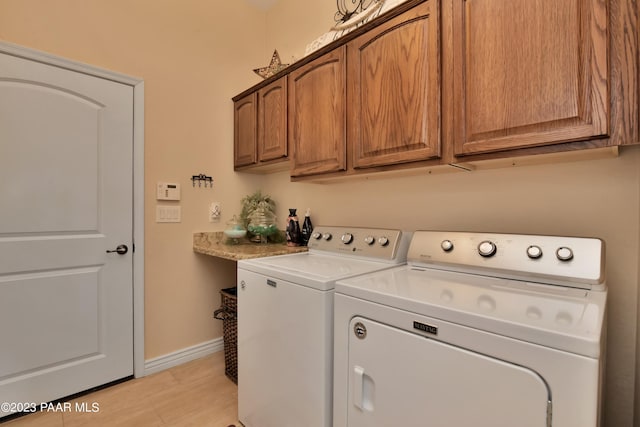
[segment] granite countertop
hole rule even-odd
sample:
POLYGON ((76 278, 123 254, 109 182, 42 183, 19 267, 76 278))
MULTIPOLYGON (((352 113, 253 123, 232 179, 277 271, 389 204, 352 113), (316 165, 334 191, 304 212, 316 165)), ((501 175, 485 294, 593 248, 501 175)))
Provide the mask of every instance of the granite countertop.
POLYGON ((223 232, 200 232, 193 234, 193 251, 199 253, 226 259, 231 260, 239 260, 304 252, 308 251, 307 247, 302 246, 294 247, 290 247, 285 244, 279 243, 272 243, 262 244, 249 242, 246 238, 240 239, 238 244, 226 244, 227 238, 223 232))

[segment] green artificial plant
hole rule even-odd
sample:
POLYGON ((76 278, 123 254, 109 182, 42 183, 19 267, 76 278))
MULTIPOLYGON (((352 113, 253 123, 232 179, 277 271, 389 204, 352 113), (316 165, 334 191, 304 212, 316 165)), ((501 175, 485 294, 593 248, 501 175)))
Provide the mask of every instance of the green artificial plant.
MULTIPOLYGON (((245 229, 249 230, 249 224, 251 221, 251 216, 261 203, 275 217, 276 202, 268 195, 263 195, 260 189, 254 193, 246 196, 241 200, 242 208, 240 215, 240 220, 245 229)), ((282 242, 283 238, 282 233, 276 233, 273 235, 269 236, 269 240, 276 242, 282 242)))

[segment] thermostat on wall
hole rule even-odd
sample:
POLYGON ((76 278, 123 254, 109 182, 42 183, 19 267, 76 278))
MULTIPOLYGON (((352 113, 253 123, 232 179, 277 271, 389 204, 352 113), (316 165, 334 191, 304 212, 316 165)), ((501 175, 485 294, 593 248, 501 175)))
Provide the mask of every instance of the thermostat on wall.
POLYGON ((179 201, 181 197, 180 194, 180 184, 174 183, 168 183, 158 182, 157 187, 157 200, 168 200, 179 201))

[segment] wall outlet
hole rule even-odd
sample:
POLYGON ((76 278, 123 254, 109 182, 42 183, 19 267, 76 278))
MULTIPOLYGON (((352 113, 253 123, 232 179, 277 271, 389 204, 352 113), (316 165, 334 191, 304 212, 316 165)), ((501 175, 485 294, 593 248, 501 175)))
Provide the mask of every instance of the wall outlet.
POLYGON ((221 203, 219 202, 212 202, 209 207, 209 222, 218 222, 220 221, 221 213, 221 203))

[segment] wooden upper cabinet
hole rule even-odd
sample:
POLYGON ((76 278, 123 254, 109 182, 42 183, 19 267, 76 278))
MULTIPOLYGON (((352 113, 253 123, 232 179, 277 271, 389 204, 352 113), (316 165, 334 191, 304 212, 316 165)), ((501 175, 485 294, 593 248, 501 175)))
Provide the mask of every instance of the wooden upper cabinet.
POLYGON ((354 168, 362 168, 394 164, 436 158, 440 156, 440 70, 439 7, 438 0, 429 0, 362 35, 347 45, 348 71, 348 140, 351 148, 354 168))
POLYGON ((245 166, 252 165, 257 163, 257 119, 256 115, 257 107, 257 93, 254 92, 234 102, 234 168, 245 166))
POLYGON ((271 166, 287 159, 287 75, 239 99, 234 102, 234 168, 258 170, 257 166, 271 166))
POLYGON ((258 91, 258 158, 260 162, 282 159, 287 157, 287 76, 284 76, 258 91))
POLYGON ((455 154, 460 155, 489 152, 589 139, 607 135, 609 131, 609 119, 608 22, 607 1, 597 0, 454 0, 453 17, 454 59, 454 126, 455 154))
POLYGON ((297 177, 346 170, 346 125, 345 46, 340 47, 296 69, 289 74, 288 89, 288 97, 289 119, 288 123, 291 166, 291 176, 297 177))

